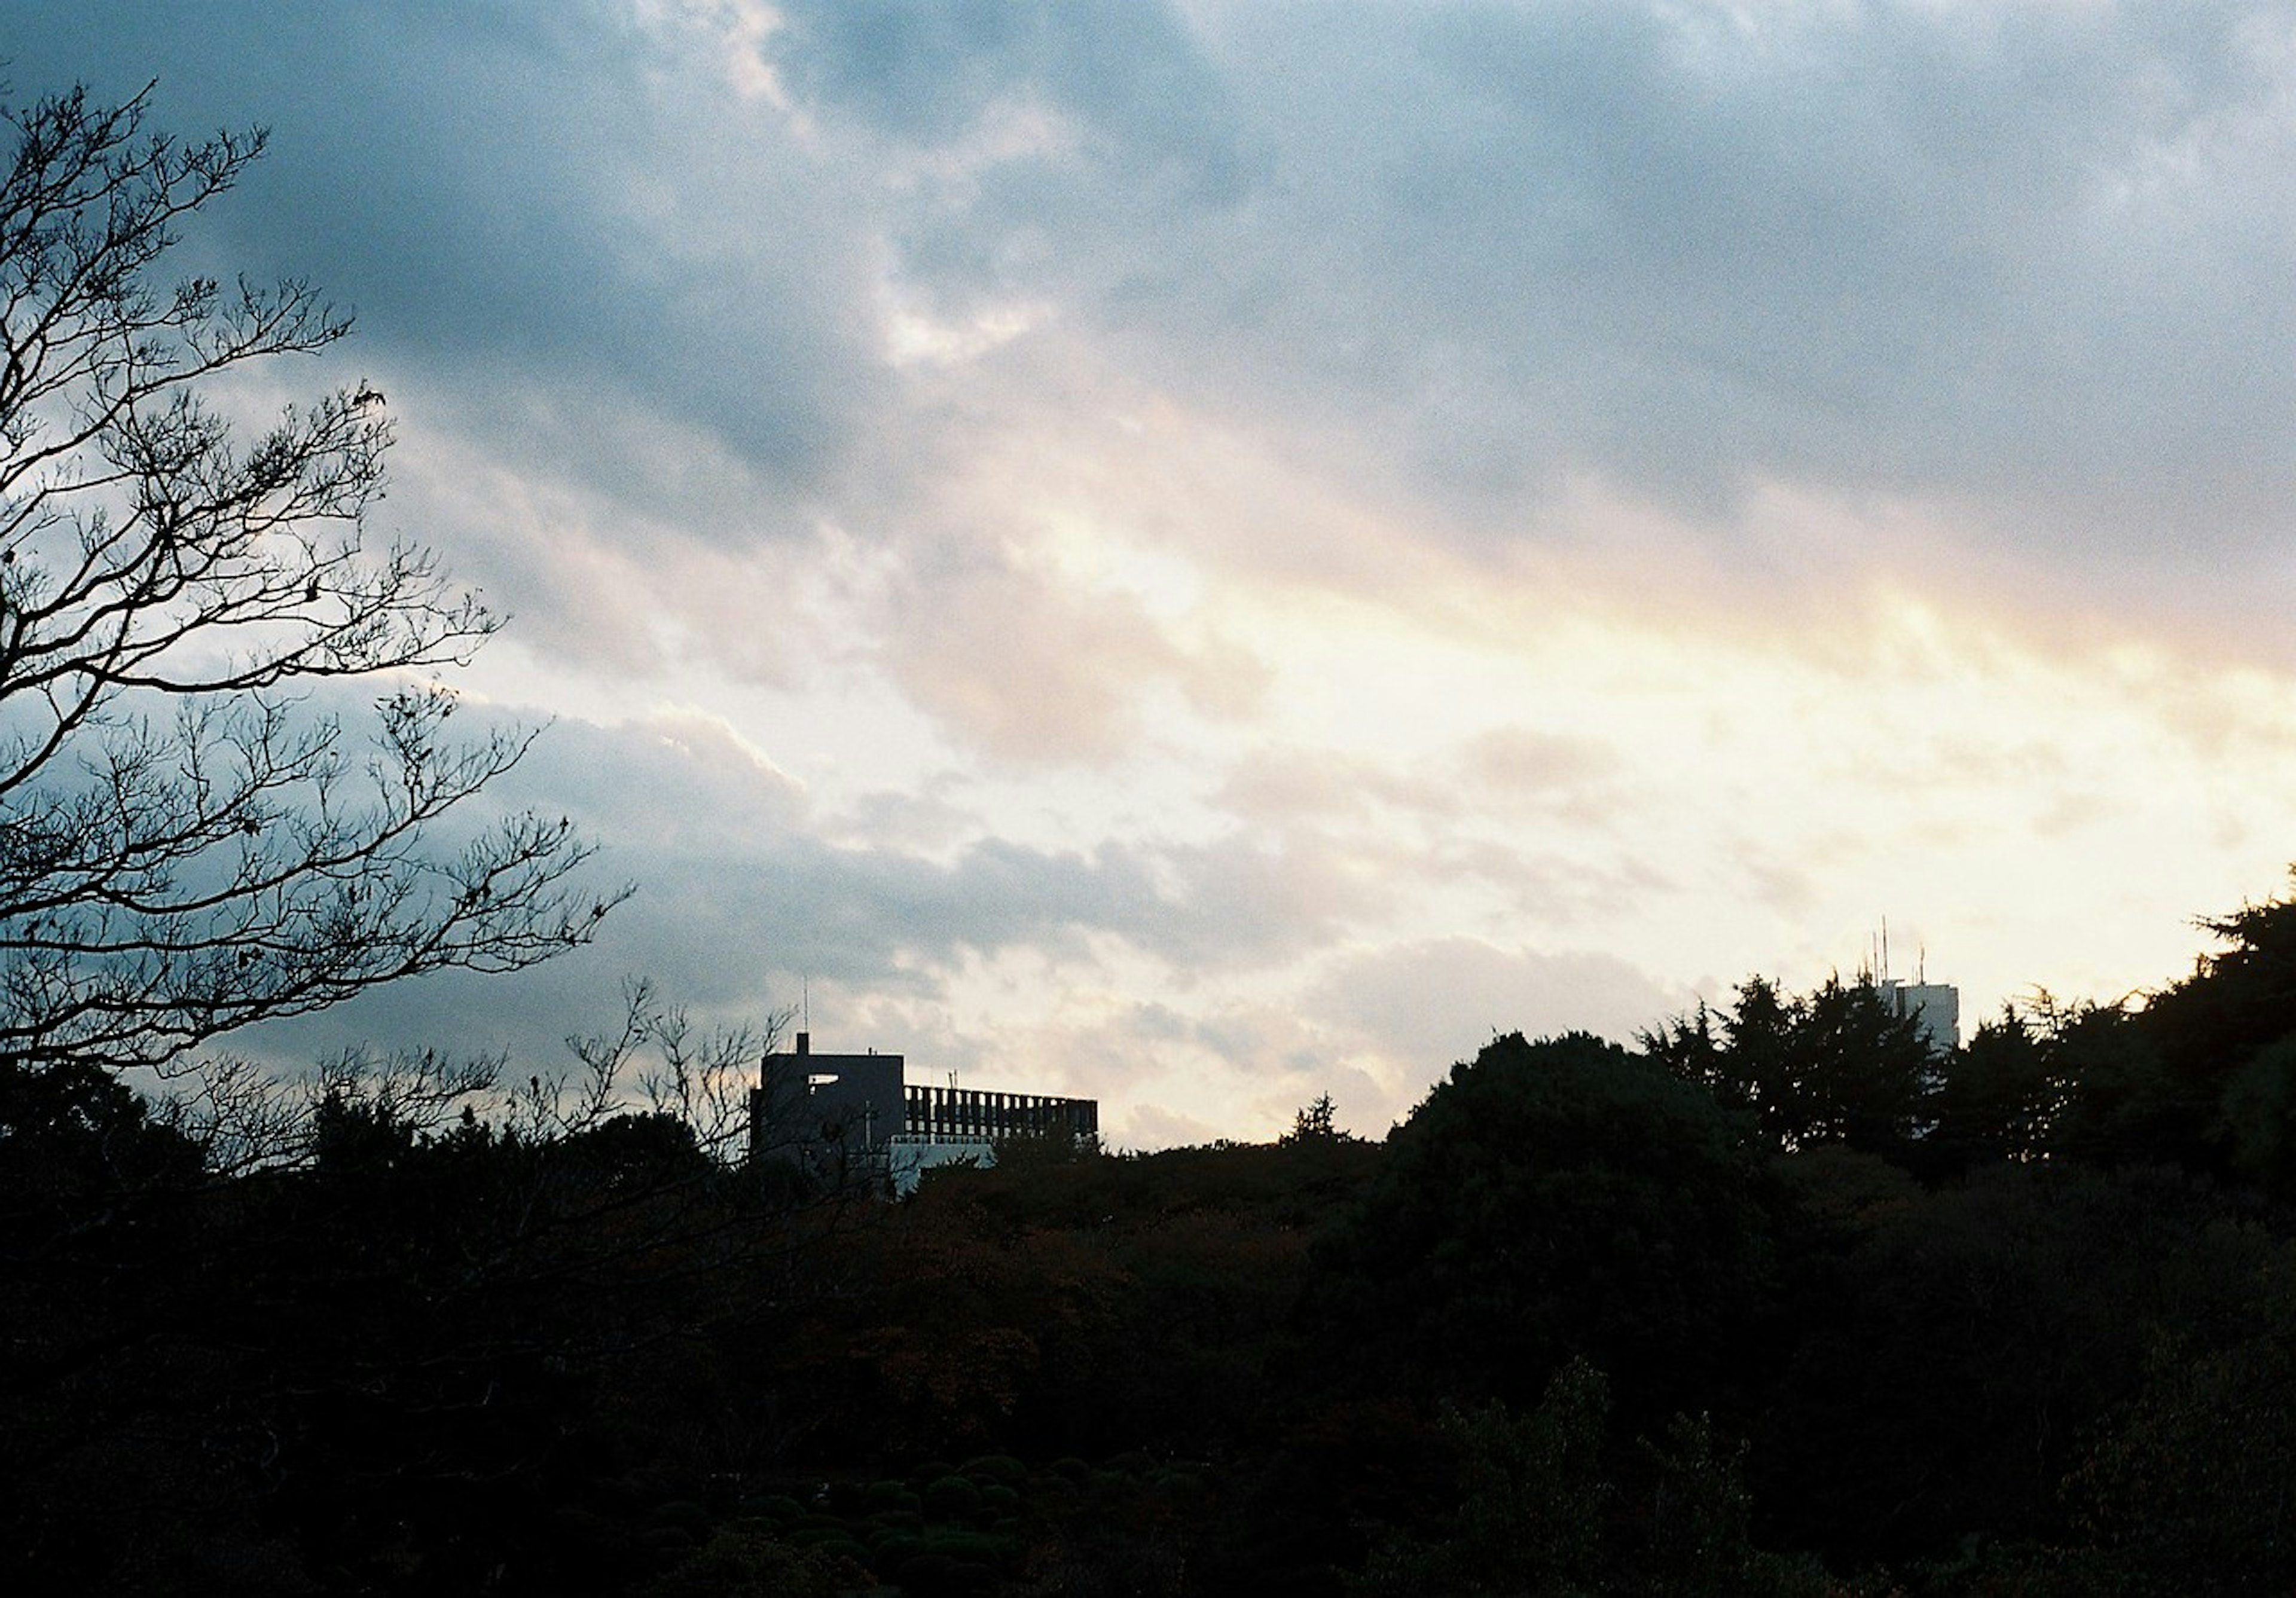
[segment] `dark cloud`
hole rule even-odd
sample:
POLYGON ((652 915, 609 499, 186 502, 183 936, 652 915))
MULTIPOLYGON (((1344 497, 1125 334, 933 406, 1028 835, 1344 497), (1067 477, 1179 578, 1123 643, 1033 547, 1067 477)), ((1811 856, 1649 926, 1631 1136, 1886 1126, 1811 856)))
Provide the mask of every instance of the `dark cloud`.
POLYGON ((601 884, 627 879, 639 891, 608 919, 594 947, 514 978, 484 979, 447 978, 384 991, 310 1020, 271 1028, 255 1041, 268 1053, 303 1057, 370 1037, 415 1038, 443 1030, 461 1047, 512 1046, 522 1056, 550 1053, 562 1036, 606 1025, 624 979, 651 976, 700 1018, 735 1024, 792 1004, 806 976, 868 992, 931 996, 967 954, 1074 943, 1085 927, 1137 919, 1149 889, 1122 857, 1046 855, 989 839, 947 866, 892 848, 833 846, 819 838, 803 791, 707 718, 667 715, 615 728, 563 720, 545 731, 525 763, 488 793, 491 803, 567 813, 603 848, 594 873, 601 884))
MULTIPOLYGON (((1317 474, 1447 503, 1423 524, 1496 540, 1523 537, 1524 509, 1574 472, 1722 520, 1766 476, 1951 502, 1980 537, 2114 561, 2185 563, 2191 545, 2247 553, 2296 512, 2296 365, 2267 356, 2296 334, 2284 283, 2296 241, 2288 71, 2296 7, 2273 5, 1723 7, 1614 4, 1197 7, 1193 25, 1160 4, 795 4, 763 45, 791 109, 737 87, 726 12, 655 13, 592 1, 359 11, 33 5, 15 46, 20 90, 86 76, 115 94, 160 75, 162 120, 273 124, 275 152, 201 242, 233 265, 308 273, 364 313, 360 358, 417 374, 422 419, 474 438, 504 469, 577 487, 596 502, 584 538, 741 547, 808 535, 823 516, 897 549, 915 526, 914 495, 981 423, 888 365, 880 338, 885 279, 940 316, 1027 298, 1111 365, 1291 447, 1317 474)), ((570 605, 543 561, 463 529, 519 610, 570 605)))
POLYGON ((594 873, 602 884, 631 880, 639 891, 609 918, 595 947, 518 978, 475 981, 451 978, 399 988, 265 1035, 266 1051, 310 1055, 369 1037, 420 1037, 445 1016, 457 1041, 546 1051, 566 1032, 594 1029, 627 976, 655 977, 700 1017, 733 1022, 788 1004, 805 977, 854 991, 935 999, 970 960, 1020 950, 1089 966, 1095 938, 1113 938, 1170 965, 1183 980, 1228 976, 1294 958, 1374 904, 1341 853, 1271 833, 1237 833, 1209 845, 1110 841, 1087 853, 1042 850, 988 836, 939 859, 876 843, 832 844, 802 790, 710 719, 667 713, 614 728, 566 719, 546 729, 524 763, 489 794, 491 803, 566 813, 603 848, 594 873))
POLYGON ((2285 145, 2282 119, 2246 122, 2276 91, 2262 61, 2244 70, 2231 13, 2192 12, 2163 39, 2116 8, 1858 7, 1771 16, 1743 30, 1602 4, 1447 12, 1355 62, 1413 61, 1427 114, 1404 119, 1394 142, 1357 148, 1363 182, 1325 199, 1382 243, 1376 278, 1339 262, 1325 278, 1331 293, 1381 302, 1388 318, 1342 304, 1336 320, 1392 327, 1419 352, 1454 340, 1471 353, 1457 401, 1418 420, 1442 430, 1479 411, 1523 422, 1524 455, 1577 458, 1628 483, 1711 495, 1767 471, 1851 486, 1994 488, 2084 497, 2092 482, 2128 488, 2188 475, 2196 460, 2280 481, 2284 446, 2243 447, 2257 374, 2228 348, 2259 329, 2251 295, 2226 292, 2254 266, 2252 202, 2288 214, 2241 169, 2285 145), (2178 236, 2143 239, 2166 212, 2181 213, 2178 236), (2229 136, 2191 143, 2202 114, 2229 136), (2214 369, 2240 397, 2206 393, 2214 369))
POLYGON ((961 849, 951 865, 893 848, 828 843, 801 791, 709 720, 660 716, 613 729, 570 721, 555 725, 509 797, 527 791, 571 807, 642 886, 616 931, 646 967, 693 972, 696 1002, 716 1003, 749 990, 767 973, 812 974, 853 984, 933 982, 967 953, 1073 943, 1084 930, 1147 921, 1155 895, 1140 865, 1112 845, 1092 856, 1038 851, 990 837, 961 849))
MULTIPOLYGON (((933 208, 926 233, 905 235, 906 268, 944 292, 1039 293, 1116 342, 1125 362, 1199 403, 1331 442, 1328 470, 1401 473, 1493 515, 1578 469, 1713 512, 1760 477, 1994 500, 1996 537, 2113 535, 2141 555, 2148 529, 2219 539, 2285 517, 2295 484, 2287 364, 2251 358, 2292 331, 2277 283, 2296 235, 2286 185, 2288 9, 1873 6, 1751 12, 1586 3, 1560 5, 1241 7, 1215 24, 1218 84, 1182 132, 1097 123, 1101 136, 1140 139, 1132 168, 1200 147, 1212 121, 1251 178, 1172 204, 1152 189, 1111 206, 1110 160, 1013 161, 933 208)), ((1038 18, 1023 50, 1004 33, 951 50, 949 119, 978 111, 983 56, 1005 65, 1010 90, 1048 47, 1038 18)), ((931 52, 905 45, 833 52, 842 85, 891 52, 902 82, 931 52)))
POLYGON ((959 143, 999 108, 1041 109, 1080 124, 1090 155, 1127 166, 1190 166, 1212 188, 1235 161, 1226 110, 1227 88, 1169 5, 1136 1, 901 0, 859 7, 829 0, 801 0, 779 8, 783 25, 771 51, 791 91, 813 103, 856 112, 872 126, 915 147, 959 143))
POLYGON ((20 92, 86 78, 115 96, 157 77, 154 124, 186 133, 214 125, 270 127, 272 152, 237 195, 203 214, 189 247, 226 269, 307 275, 361 316, 356 361, 422 380, 418 400, 439 422, 481 437, 501 460, 686 517, 685 537, 766 537, 793 524, 773 494, 801 499, 832 477, 877 402, 865 230, 842 216, 850 176, 798 151, 780 118, 734 92, 712 36, 646 26, 613 4, 394 6, 390 12, 226 5, 188 9, 99 4, 60 8, 12 63, 20 92), (715 447, 710 481, 684 481, 660 448, 666 429, 715 447))

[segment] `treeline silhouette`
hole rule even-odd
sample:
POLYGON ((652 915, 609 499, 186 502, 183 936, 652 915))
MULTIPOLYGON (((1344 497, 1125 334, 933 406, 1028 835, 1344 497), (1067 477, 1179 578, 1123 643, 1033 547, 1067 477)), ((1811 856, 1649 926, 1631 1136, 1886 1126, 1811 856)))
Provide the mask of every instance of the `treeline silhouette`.
POLYGON ((2282 898, 2205 924, 2222 946, 2186 977, 2128 1004, 2034 1000, 1939 1054, 1866 984, 1835 979, 1800 996, 1761 978, 1636 1040, 1498 1036, 1380 1143, 1344 1135, 1322 1099, 1280 1141, 1116 1156, 1056 1138, 1004 1144, 994 1169, 941 1169, 903 1201, 742 1166, 692 1107, 561 1119, 480 1114, 451 1071, 326 1076, 299 1109, 240 1085, 234 1115, 170 1111, 97 1066, 0 1063, 0 1582, 11 1592, 309 1594, 2234 1594, 2296 1589, 2296 901, 2282 898))

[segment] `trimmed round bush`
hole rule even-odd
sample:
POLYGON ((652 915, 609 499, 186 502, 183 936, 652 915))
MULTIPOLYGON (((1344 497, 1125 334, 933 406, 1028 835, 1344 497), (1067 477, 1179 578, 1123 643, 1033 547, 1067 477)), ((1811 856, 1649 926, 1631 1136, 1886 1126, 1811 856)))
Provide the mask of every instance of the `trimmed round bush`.
POLYGON ((807 1512, 804 1506, 795 1498, 786 1495, 765 1495, 744 1501, 742 1507, 745 1514, 784 1524, 793 1522, 802 1518, 807 1512))
POLYGON ((712 1526, 711 1517, 701 1504, 687 1500, 673 1500, 657 1504, 648 1518, 654 1525, 675 1527, 685 1532, 697 1544, 707 1541, 712 1526))
POLYGON ((1014 1487, 1028 1479, 1029 1471, 1019 1459, 1005 1455, 984 1455, 966 1461, 962 1468, 962 1474, 981 1483, 996 1482, 1014 1487))
POLYGON ((965 1476, 949 1474, 932 1481, 922 1494, 925 1512, 932 1519, 962 1519, 969 1516, 979 1507, 981 1490, 965 1476))
POLYGON ((925 1552, 929 1545, 924 1537, 910 1531, 893 1531, 875 1541, 870 1566, 882 1576, 892 1577, 897 1575, 903 1566, 925 1552))

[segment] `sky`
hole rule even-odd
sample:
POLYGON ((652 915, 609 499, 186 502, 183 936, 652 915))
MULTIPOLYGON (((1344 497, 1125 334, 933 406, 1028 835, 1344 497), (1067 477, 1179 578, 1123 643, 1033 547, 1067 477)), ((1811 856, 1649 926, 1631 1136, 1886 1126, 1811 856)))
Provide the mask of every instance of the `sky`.
POLYGON ((1269 1136, 1324 1092, 1344 1126, 1378 1135, 1496 1032, 1634 1034, 1760 972, 1802 989, 1868 962, 1886 918, 1893 974, 1959 985, 1964 1024, 2037 993, 2111 1001, 2177 978, 2210 943, 2195 920, 2286 890, 2296 818, 2296 4, 2091 0, 1538 0, 1369 4, 1276 0, 433 0, 360 7, 8 0, 0 49, 15 101, 78 82, 117 100, 152 81, 156 126, 269 127, 271 152, 178 248, 183 268, 311 279, 358 323, 328 362, 268 369, 252 392, 282 400, 361 377, 387 393, 398 436, 374 535, 421 540, 513 621, 455 684, 496 717, 550 726, 498 798, 575 816, 635 894, 589 948, 516 978, 426 979, 242 1044, 308 1056, 365 1037, 562 1060, 561 1038, 611 1026, 625 981, 644 975, 705 1025, 758 1020, 801 1003, 816 1049, 905 1053, 914 1080, 1095 1096, 1119 1146, 1269 1136))

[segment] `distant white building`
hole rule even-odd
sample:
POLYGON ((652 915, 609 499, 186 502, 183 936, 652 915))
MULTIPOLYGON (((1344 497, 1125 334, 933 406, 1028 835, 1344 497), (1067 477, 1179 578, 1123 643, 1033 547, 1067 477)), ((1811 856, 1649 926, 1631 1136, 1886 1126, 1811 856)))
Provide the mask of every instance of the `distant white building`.
POLYGON ((1883 976, 1868 979, 1872 986, 1893 1015, 1914 1020, 1922 1036, 1935 1053, 1950 1053, 1959 1047, 1959 1000, 1957 987, 1950 985, 1910 982, 1883 976))

